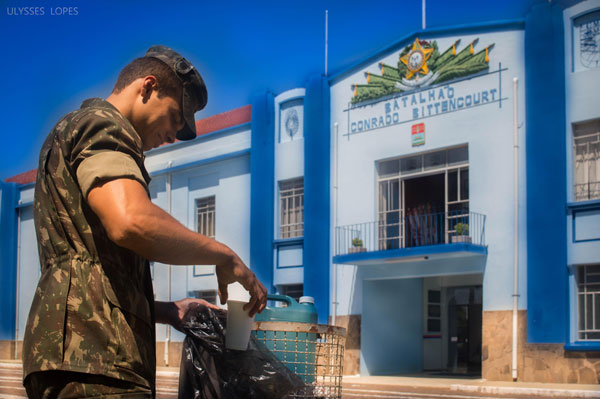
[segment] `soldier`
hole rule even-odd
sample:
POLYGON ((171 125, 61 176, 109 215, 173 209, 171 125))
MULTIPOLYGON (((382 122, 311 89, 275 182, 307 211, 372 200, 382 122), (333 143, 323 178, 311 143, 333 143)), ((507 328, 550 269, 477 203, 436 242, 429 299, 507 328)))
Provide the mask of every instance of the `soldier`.
POLYGON ((194 112, 203 109, 207 101, 206 87, 199 73, 186 59, 165 46, 152 46, 144 57, 135 59, 121 71, 111 95, 105 100, 97 98, 84 101, 81 108, 63 117, 49 134, 41 150, 34 199, 34 216, 42 274, 35 294, 27 323, 23 346, 24 385, 30 398, 81 398, 96 397, 151 398, 155 396, 155 322, 170 324, 178 328, 189 304, 198 302, 205 306, 214 306, 200 300, 186 299, 173 303, 155 302, 148 260, 183 265, 198 264, 215 264, 221 302, 226 303, 228 284, 238 281, 249 291, 251 298, 246 308, 252 316, 266 306, 266 289, 236 254, 225 245, 189 230, 150 201, 148 189, 150 178, 144 166, 144 151, 175 140, 188 140, 196 137, 194 112))

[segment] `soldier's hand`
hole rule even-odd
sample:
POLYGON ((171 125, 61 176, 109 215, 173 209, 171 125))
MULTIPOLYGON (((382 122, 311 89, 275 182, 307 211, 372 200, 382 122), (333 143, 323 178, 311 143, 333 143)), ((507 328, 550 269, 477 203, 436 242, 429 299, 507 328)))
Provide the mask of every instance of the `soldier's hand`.
POLYGON ((182 332, 185 317, 188 310, 196 308, 202 309, 203 308, 210 308, 214 310, 220 311, 221 309, 216 305, 210 303, 202 299, 192 298, 185 298, 178 301, 173 302, 172 313, 169 317, 170 323, 173 327, 182 332))
POLYGON ((245 305, 243 309, 249 312, 251 317, 260 312, 266 307, 267 295, 267 291, 261 282, 257 279, 255 275, 243 262, 236 254, 233 254, 229 261, 216 265, 216 271, 218 282, 218 293, 222 304, 226 304, 228 297, 228 285, 234 282, 239 282, 250 294, 250 298, 249 303, 245 305))

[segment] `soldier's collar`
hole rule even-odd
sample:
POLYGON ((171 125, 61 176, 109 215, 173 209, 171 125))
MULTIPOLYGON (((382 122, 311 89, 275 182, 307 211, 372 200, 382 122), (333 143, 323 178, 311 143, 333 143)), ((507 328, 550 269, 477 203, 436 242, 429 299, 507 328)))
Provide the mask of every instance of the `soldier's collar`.
MULTIPOLYGON (((135 128, 131 123, 114 105, 107 101, 101 98, 91 98, 83 101, 80 109, 89 108, 103 108, 113 112, 117 114, 123 121, 128 128, 138 136, 139 139, 140 149, 142 145, 141 137, 135 128)), ((141 148, 139 152, 142 152, 141 148)))
POLYGON ((94 107, 107 108, 120 113, 118 109, 113 105, 107 101, 101 98, 91 98, 83 101, 81 106, 82 110, 83 108, 94 107))

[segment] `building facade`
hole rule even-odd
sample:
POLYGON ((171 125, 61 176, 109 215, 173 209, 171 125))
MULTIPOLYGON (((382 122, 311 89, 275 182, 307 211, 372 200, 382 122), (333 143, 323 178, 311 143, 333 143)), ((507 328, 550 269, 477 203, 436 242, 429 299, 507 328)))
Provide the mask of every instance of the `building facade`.
MULTIPOLYGON (((336 75, 309 77, 305 87, 257 95, 250 105, 197 122, 198 138, 161 147, 146 154, 152 200, 189 228, 229 244, 273 293, 315 296, 320 322, 347 327, 344 374, 379 375, 425 373, 433 375, 480 375, 485 379, 567 383, 599 383, 600 367, 600 108, 600 0, 587 0, 568 7, 549 3, 534 5, 522 19, 414 32, 336 75)), ((39 272, 32 211, 34 173, 29 172, 3 182, 1 200, 2 332, 1 358, 19 357, 19 344, 39 272)), ((217 287, 214 266, 194 265, 186 267, 152 264, 157 301, 193 296, 215 301, 217 287)), ((158 324, 159 364, 178 364, 182 334, 158 324)))

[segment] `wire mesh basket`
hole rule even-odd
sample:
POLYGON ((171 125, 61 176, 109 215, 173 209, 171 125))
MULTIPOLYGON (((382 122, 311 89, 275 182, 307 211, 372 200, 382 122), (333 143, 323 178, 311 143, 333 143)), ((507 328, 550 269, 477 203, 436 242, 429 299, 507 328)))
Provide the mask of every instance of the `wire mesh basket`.
POLYGON ((255 338, 266 345, 275 355, 282 362, 305 382, 306 386, 286 397, 287 398, 331 398, 342 399, 342 369, 346 332, 345 328, 335 326, 290 322, 255 322, 252 333, 255 338))

